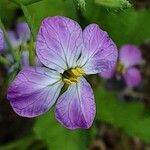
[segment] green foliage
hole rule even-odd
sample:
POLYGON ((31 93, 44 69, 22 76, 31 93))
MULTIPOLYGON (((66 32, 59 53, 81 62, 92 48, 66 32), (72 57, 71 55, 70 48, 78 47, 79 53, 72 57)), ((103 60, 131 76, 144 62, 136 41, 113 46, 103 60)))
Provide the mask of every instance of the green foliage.
POLYGON ((84 1, 86 0, 74 0, 75 4, 76 2, 77 7, 82 8, 80 9, 85 9, 86 2, 84 1))
POLYGON ((130 5, 129 1, 125 0, 95 0, 95 3, 106 7, 115 8, 126 8, 131 7, 131 3, 130 5))
POLYGON ((135 102, 130 103, 126 103, 117 101, 117 94, 113 92, 107 92, 102 88, 98 88, 95 93, 96 97, 97 110, 97 114, 96 118, 106 122, 110 123, 115 127, 123 129, 125 132, 132 136, 136 136, 140 138, 144 141, 150 143, 150 129, 149 131, 150 123, 150 113, 146 112, 142 103, 133 103, 135 102))
POLYGON ((38 29, 42 20, 47 17, 50 16, 54 16, 58 15, 63 16, 67 16, 72 18, 76 18, 75 8, 74 4, 72 0, 71 1, 65 0, 66 1, 62 0, 59 0, 61 1, 57 2, 54 0, 44 0, 38 3, 33 4, 35 5, 30 5, 28 6, 30 13, 31 14, 35 24, 36 31, 38 32, 38 29))
POLYGON ((143 41, 150 38, 150 32, 149 28, 150 24, 149 13, 150 15, 150 10, 140 10, 138 11, 133 8, 127 9, 122 11, 120 10, 113 11, 106 9, 103 7, 97 5, 91 0, 86 1, 86 9, 83 13, 83 17, 80 19, 78 19, 73 1, 61 0, 60 1, 59 3, 54 0, 48 1, 50 0, 43 0, 43 1, 28 6, 30 13, 31 14, 35 24, 35 29, 37 32, 41 22, 44 18, 48 16, 61 15, 67 16, 76 20, 79 20, 80 25, 81 24, 87 24, 95 22, 95 23, 99 24, 102 28, 108 32, 111 37, 115 42, 118 46, 120 46, 126 43, 139 44, 143 43, 143 41), (85 21, 86 19, 86 23, 82 23, 85 21))
POLYGON ((55 150, 86 150, 86 146, 87 146, 89 142, 87 139, 88 130, 69 130, 65 128, 57 122, 55 118, 53 113, 51 112, 52 113, 48 113, 38 118, 37 122, 36 122, 34 130, 38 137, 43 140, 47 142, 47 146, 48 145, 50 149, 55 150), (86 143, 87 141, 88 143, 86 143))
POLYGON ((24 150, 28 150, 29 147, 35 139, 35 137, 33 136, 28 136, 30 137, 26 137, 22 139, 15 141, 14 141, 10 143, 8 143, 5 145, 0 146, 0 150, 20 150, 18 149, 24 150))
MULTIPOLYGON (((109 34, 112 39, 114 40, 118 47, 122 45, 127 43, 131 43, 139 45, 145 40, 150 38, 150 18, 149 20, 150 9, 137 10, 133 8, 124 9, 130 5, 127 0, 87 0, 85 3, 85 0, 58 0, 60 1, 52 0, 21 0, 27 4, 29 2, 39 2, 27 6, 27 9, 31 15, 31 20, 34 22, 33 27, 36 33, 37 33, 41 22, 45 17, 58 15, 65 16, 69 17, 75 20, 78 20, 80 24, 85 24, 96 23, 100 25, 102 29, 106 30, 109 34), (74 2, 80 8, 84 9, 86 3, 86 7, 85 11, 76 13, 77 11, 75 8, 74 2), (78 16, 80 13, 80 17, 78 16)), ((150 132, 149 128, 150 124, 150 117, 149 112, 146 112, 143 105, 140 103, 122 103, 117 101, 117 94, 114 92, 107 92, 102 88, 98 88, 95 92, 96 98, 97 110, 97 114, 96 118, 106 122, 110 123, 114 126, 122 129, 130 135, 139 137, 143 140, 150 143, 150 132)), ((71 131, 66 129, 59 124, 55 119, 52 112, 39 117, 35 125, 34 131, 39 138, 45 140, 50 149, 55 150, 85 150, 87 145, 89 144, 88 134, 89 130, 79 130, 71 131)), ((8 26, 14 21, 15 17, 15 11, 18 6, 19 5, 15 5, 7 0, 0 0, 0 17, 4 20, 4 24, 8 26)), ((16 71, 7 80, 9 81, 16 76, 16 71)))
POLYGON ((89 0, 86 5, 86 11, 84 14, 85 17, 88 18, 89 22, 88 23, 96 22, 97 23, 105 30, 109 33, 110 37, 114 40, 118 47, 119 46, 120 46, 127 43, 138 44, 138 45, 142 43, 143 43, 143 41, 150 38, 150 29, 149 31, 150 23, 149 15, 150 13, 150 9, 146 10, 145 9, 141 10, 136 10, 133 8, 127 9, 123 11, 120 10, 112 11, 99 6, 95 5, 92 0, 89 0))
POLYGON ((17 4, 21 4, 20 3, 24 5, 28 5, 33 4, 37 2, 41 1, 43 0, 8 0, 17 4))
POLYGON ((11 3, 7 0, 0 0, 0 17, 4 22, 6 26, 6 27, 12 23, 13 21, 13 19, 15 15, 15 11, 17 7, 15 4, 11 3))

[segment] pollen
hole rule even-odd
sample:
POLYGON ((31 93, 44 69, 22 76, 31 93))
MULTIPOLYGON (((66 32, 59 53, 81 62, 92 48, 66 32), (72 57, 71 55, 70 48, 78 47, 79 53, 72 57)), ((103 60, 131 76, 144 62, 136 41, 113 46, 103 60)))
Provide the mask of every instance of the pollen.
POLYGON ((65 84, 70 85, 74 83, 78 83, 79 81, 79 79, 77 79, 85 74, 85 73, 83 69, 78 67, 74 68, 67 70, 62 74, 62 78, 65 84))
POLYGON ((121 74, 125 73, 126 69, 124 65, 120 63, 117 65, 117 69, 116 69, 119 74, 121 74))

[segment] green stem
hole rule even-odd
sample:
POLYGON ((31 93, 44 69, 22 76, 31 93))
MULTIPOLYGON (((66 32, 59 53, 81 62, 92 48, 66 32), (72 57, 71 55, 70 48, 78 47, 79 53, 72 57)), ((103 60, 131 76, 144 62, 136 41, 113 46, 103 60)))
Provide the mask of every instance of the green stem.
POLYGON ((12 46, 8 37, 7 32, 2 22, 1 17, 0 19, 0 27, 3 31, 5 39, 10 51, 11 51, 13 57, 15 61, 17 61, 17 57, 15 52, 12 46))
POLYGON ((77 5, 75 6, 79 8, 77 9, 81 9, 85 10, 85 6, 86 4, 85 0, 73 0, 75 5, 77 5))
POLYGON ((87 22, 86 18, 83 16, 83 12, 85 8, 81 8, 78 3, 77 0, 73 0, 73 3, 75 7, 76 15, 77 13, 78 22, 80 23, 81 27, 83 27, 88 23, 90 22, 87 22))
POLYGON ((21 3, 20 2, 20 6, 23 12, 27 22, 29 26, 34 40, 35 40, 36 36, 36 31, 33 25, 34 25, 32 18, 26 6, 21 3))
POLYGON ((90 145, 91 145, 92 137, 92 130, 90 129, 86 130, 82 130, 80 131, 80 135, 82 139, 81 142, 81 146, 82 144, 81 150, 85 150, 89 149, 90 145))
POLYGON ((33 38, 32 37, 30 41, 29 52, 29 62, 31 66, 34 66, 35 64, 35 57, 34 44, 33 38))
POLYGON ((5 65, 9 65, 11 63, 9 61, 0 55, 0 63, 5 65))

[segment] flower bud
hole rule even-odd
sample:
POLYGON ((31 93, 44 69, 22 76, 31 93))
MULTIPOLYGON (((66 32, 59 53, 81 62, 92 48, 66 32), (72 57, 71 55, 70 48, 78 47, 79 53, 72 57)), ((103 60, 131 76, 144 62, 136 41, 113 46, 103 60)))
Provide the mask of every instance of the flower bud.
POLYGON ((79 8, 84 9, 85 9, 85 4, 86 4, 85 0, 74 0, 74 1, 79 8))
POLYGON ((131 5, 128 0, 95 0, 95 3, 106 7, 115 8, 127 8, 131 6, 131 5))

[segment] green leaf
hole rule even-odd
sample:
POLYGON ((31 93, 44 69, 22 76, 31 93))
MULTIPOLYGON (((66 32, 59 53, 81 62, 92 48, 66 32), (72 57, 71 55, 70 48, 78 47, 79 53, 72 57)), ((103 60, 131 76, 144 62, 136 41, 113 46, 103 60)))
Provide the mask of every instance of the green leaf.
POLYGON ((117 45, 118 47, 123 45, 124 44, 128 43, 135 44, 139 45, 143 43, 143 41, 150 38, 150 29, 149 31, 150 23, 149 15, 150 13, 150 9, 144 10, 146 9, 140 10, 135 10, 134 8, 130 8, 123 11, 112 11, 103 7, 98 6, 93 3, 92 0, 88 0, 86 4, 86 12, 84 12, 84 16, 89 20, 89 23, 95 22, 95 23, 99 24, 102 29, 108 32, 108 33, 113 40, 117 45))
POLYGON ((7 59, 0 55, 0 64, 9 65, 10 63, 7 59))
POLYGON ((27 5, 33 4, 39 2, 43 0, 21 0, 22 4, 27 5))
POLYGON ((43 0, 8 0, 17 4, 21 4, 20 3, 24 5, 28 5, 33 4, 37 2, 41 1, 43 0))
POLYGON ((95 3, 99 5, 106 6, 104 7, 117 8, 126 8, 131 7, 131 3, 130 5, 129 1, 125 0, 95 0, 95 3))
POLYGON ((52 113, 47 113, 44 115, 38 118, 38 119, 35 125, 34 130, 38 137, 46 142, 50 149, 55 150, 86 150, 86 146, 90 141, 87 140, 88 130, 69 130, 65 128, 57 122, 54 116, 52 115, 55 115, 51 112, 52 113))
POLYGON ((69 0, 59 0, 57 3, 56 0, 45 0, 38 3, 33 4, 35 5, 29 5, 28 8, 31 15, 34 20, 35 27, 37 32, 42 20, 47 17, 50 16, 57 16, 57 15, 70 17, 71 18, 76 18, 76 13, 73 1, 71 0, 67 1, 69 0))
POLYGON ((145 111, 143 104, 139 102, 126 103, 120 102, 117 99, 117 93, 105 91, 103 88, 98 88, 95 93, 96 94, 97 114, 96 118, 106 122, 110 123, 115 127, 123 129, 125 132, 131 136, 136 136, 143 140, 144 141, 150 143, 150 132, 149 128, 150 124, 150 113, 145 111))
POLYGON ((36 33, 34 25, 34 21, 32 17, 31 16, 31 15, 28 10, 26 6, 21 3, 20 6, 23 12, 27 22, 29 26, 34 40, 36 39, 36 33))
POLYGON ((0 0, 0 18, 4 21, 5 27, 7 24, 7 26, 11 24, 13 22, 15 14, 15 9, 18 7, 14 4, 9 2, 10 1, 4 0, 0 0))

